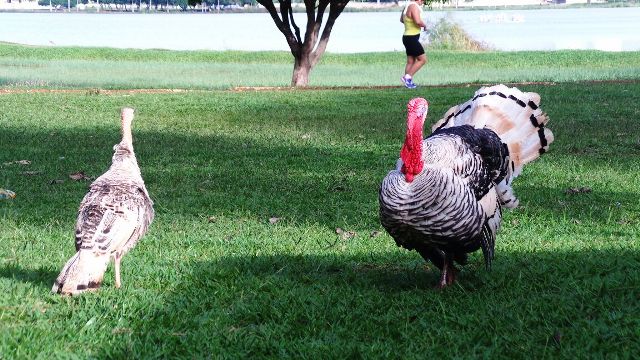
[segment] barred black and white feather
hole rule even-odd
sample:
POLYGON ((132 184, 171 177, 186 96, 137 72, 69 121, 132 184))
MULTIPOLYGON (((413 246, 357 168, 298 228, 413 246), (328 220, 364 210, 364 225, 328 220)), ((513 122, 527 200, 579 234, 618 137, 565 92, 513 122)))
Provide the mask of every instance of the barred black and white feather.
POLYGON ((554 141, 553 133, 546 126, 549 119, 540 107, 540 97, 537 93, 529 92, 522 92, 514 87, 510 88, 504 85, 480 88, 469 101, 451 108, 446 112, 443 118, 433 125, 432 131, 464 125, 469 125, 477 129, 487 128, 496 133, 507 147, 509 153, 508 174, 497 186, 500 199, 504 207, 513 208, 518 205, 518 201, 510 185, 521 172, 524 165, 535 160, 549 149, 549 145, 554 141))
POLYGON ((539 107, 540 97, 533 93, 522 93, 517 89, 499 85, 478 90, 472 99, 449 110, 443 119, 434 125, 432 134, 422 140, 422 130, 428 109, 426 100, 418 98, 411 101, 408 106, 407 134, 397 167, 384 178, 379 193, 381 223, 400 247, 414 250, 443 270, 439 286, 447 286, 455 280, 454 261, 464 265, 468 253, 482 249, 486 266, 490 267, 494 254, 496 234, 501 224, 501 206, 514 207, 518 204, 511 186, 512 181, 521 171, 524 164, 534 160, 547 150, 553 139, 552 132, 545 127, 548 119, 539 107))
POLYGON ((125 108, 122 112, 122 141, 114 146, 114 153, 111 167, 90 185, 90 189, 80 204, 75 229, 75 240, 76 254, 67 262, 53 285, 52 292, 71 295, 99 288, 102 282, 104 274, 111 258, 115 260, 116 287, 120 287, 120 261, 123 255, 129 251, 146 232, 154 217, 153 203, 150 198, 141 175, 133 149, 131 133, 131 123, 133 119, 133 109, 125 108))

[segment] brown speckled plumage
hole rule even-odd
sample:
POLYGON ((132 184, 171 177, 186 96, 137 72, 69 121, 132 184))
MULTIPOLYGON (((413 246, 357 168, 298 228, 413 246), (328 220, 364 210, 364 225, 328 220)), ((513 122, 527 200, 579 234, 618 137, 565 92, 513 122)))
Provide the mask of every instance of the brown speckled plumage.
POLYGON ((120 287, 120 263, 122 256, 130 250, 145 234, 154 217, 153 203, 147 191, 139 169, 132 145, 131 124, 133 117, 133 109, 125 108, 122 112, 122 141, 114 146, 114 153, 111 167, 90 185, 90 189, 81 202, 75 228, 75 239, 76 253, 65 265, 53 286, 52 292, 64 294, 77 294, 90 289, 97 289, 101 284, 110 259, 114 259, 115 265, 116 287, 120 287))

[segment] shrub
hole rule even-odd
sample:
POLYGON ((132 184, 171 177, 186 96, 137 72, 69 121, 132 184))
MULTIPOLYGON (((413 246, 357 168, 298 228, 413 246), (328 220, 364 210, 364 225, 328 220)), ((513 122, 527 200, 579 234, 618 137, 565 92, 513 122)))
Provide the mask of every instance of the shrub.
POLYGON ((430 27, 428 40, 423 42, 422 45, 426 48, 438 50, 481 51, 491 50, 491 48, 488 44, 474 39, 458 24, 451 20, 446 18, 441 18, 436 24, 430 27))

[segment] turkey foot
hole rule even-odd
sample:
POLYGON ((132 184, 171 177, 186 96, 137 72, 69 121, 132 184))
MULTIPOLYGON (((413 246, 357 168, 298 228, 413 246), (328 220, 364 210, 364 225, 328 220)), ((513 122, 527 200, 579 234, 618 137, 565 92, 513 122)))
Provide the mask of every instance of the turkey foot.
POLYGON ((456 275, 457 269, 453 265, 451 259, 447 259, 442 269, 441 276, 439 282, 435 288, 442 289, 454 283, 456 275))

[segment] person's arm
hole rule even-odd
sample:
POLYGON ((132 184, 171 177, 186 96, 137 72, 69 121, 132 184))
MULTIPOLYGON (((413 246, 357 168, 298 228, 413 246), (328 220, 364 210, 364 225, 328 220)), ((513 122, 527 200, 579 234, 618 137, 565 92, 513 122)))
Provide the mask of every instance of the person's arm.
POLYGON ((405 13, 404 12, 404 8, 400 15, 400 22, 404 24, 404 17, 405 13))
POLYGON ((413 6, 408 9, 408 14, 414 22, 417 25, 422 28, 426 28, 426 24, 425 24, 420 16, 420 11, 418 7, 417 3, 416 6, 413 6))

